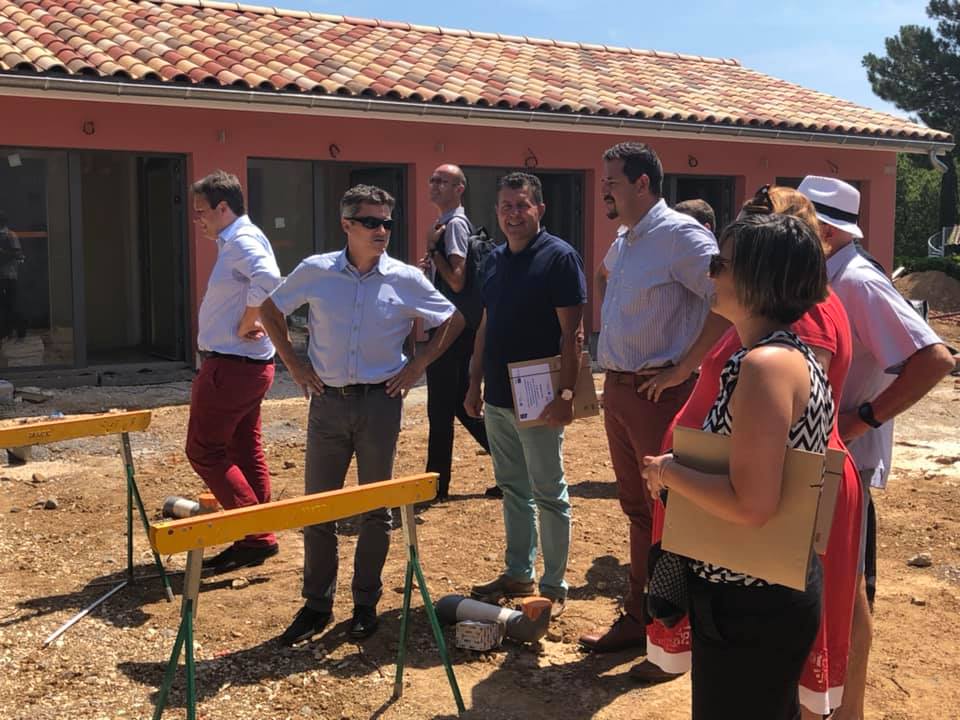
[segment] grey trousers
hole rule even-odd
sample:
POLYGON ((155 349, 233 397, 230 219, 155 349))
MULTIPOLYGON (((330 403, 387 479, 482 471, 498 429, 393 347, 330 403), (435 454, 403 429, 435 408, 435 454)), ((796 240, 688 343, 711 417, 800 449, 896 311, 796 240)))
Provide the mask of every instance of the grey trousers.
MULTIPOLYGON (((391 479, 402 412, 402 398, 389 398, 381 385, 345 395, 333 389, 312 396, 308 418, 305 471, 305 492, 309 494, 342 488, 352 458, 355 453, 360 485, 391 479)), ((382 594, 381 574, 388 550, 392 515, 387 507, 366 513, 362 516, 355 554, 352 592, 354 605, 376 606, 382 594)), ((303 595, 309 608, 320 611, 332 611, 338 568, 338 543, 336 522, 308 526, 304 528, 304 570, 303 595)))

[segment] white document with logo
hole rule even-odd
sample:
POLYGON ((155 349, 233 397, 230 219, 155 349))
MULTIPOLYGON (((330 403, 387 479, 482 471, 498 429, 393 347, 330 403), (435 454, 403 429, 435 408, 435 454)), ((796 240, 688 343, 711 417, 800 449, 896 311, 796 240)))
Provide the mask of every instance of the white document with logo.
POLYGON ((515 401, 515 410, 519 421, 527 421, 539 418, 544 409, 554 398, 553 380, 551 376, 551 368, 548 362, 519 366, 513 366, 509 368, 510 377, 515 401))
MULTIPOLYGON (((551 357, 508 363, 508 377, 511 387, 518 427, 533 427, 546 424, 540 417, 544 409, 559 394, 561 355, 551 357)), ((574 391, 573 410, 575 419, 599 415, 599 407, 592 374, 589 353, 583 353, 574 391)))

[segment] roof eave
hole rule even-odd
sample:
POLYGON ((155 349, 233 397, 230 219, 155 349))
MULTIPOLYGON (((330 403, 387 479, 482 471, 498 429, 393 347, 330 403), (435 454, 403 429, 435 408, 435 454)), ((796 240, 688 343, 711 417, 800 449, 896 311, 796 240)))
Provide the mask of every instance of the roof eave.
POLYGON ((618 116, 485 107, 469 105, 416 102, 326 94, 275 92, 214 87, 62 77, 32 74, 0 73, 0 96, 11 94, 145 104, 163 104, 163 100, 176 100, 178 106, 208 107, 224 105, 265 112, 323 113, 331 110, 342 116, 344 111, 361 116, 386 115, 398 119, 461 123, 469 121, 515 126, 542 126, 562 131, 582 128, 597 132, 641 132, 680 137, 699 137, 706 140, 738 139, 744 141, 804 145, 843 145, 851 148, 920 153, 949 151, 955 145, 952 141, 915 138, 704 123, 618 116))

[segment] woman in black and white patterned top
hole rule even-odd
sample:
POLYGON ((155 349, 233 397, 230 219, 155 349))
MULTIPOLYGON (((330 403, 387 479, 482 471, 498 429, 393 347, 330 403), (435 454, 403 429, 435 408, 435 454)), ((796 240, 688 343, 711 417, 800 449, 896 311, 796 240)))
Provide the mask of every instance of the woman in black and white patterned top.
MULTIPOLYGON (((731 357, 722 373, 719 394, 705 422, 704 430, 730 435, 730 473, 723 475, 703 473, 676 464, 671 455, 645 458, 644 475, 653 494, 665 489, 681 494, 717 516, 739 524, 761 526, 773 516, 779 505, 786 446, 823 453, 835 416, 828 380, 811 350, 789 331, 789 325, 826 296, 825 262, 817 234, 796 218, 780 215, 757 215, 742 218, 724 230, 720 240, 720 254, 710 263, 716 291, 713 310, 732 321, 745 347, 731 357)), ((690 613, 693 632, 692 651, 693 719, 740 717, 761 720, 792 720, 800 717, 797 683, 819 625, 822 572, 818 557, 812 552, 806 590, 799 591, 706 563, 694 562, 690 587, 690 613)))

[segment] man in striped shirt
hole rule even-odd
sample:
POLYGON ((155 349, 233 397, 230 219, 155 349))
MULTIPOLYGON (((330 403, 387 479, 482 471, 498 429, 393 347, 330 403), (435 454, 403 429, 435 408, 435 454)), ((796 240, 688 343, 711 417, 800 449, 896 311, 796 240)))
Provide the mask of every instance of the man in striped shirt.
POLYGON ((629 519, 631 566, 625 612, 608 630, 582 635, 581 644, 595 652, 611 652, 629 648, 645 649, 645 590, 651 531, 652 504, 641 477, 641 457, 658 454, 665 430, 692 390, 694 368, 683 362, 694 345, 710 348, 729 324, 709 311, 713 288, 707 274, 710 258, 719 251, 713 234, 693 218, 669 208, 661 195, 663 172, 659 158, 649 146, 628 141, 614 146, 604 153, 602 188, 609 218, 618 220, 630 229, 622 238, 620 251, 610 272, 602 308, 597 360, 607 373, 604 388, 604 421, 622 509, 629 519))

